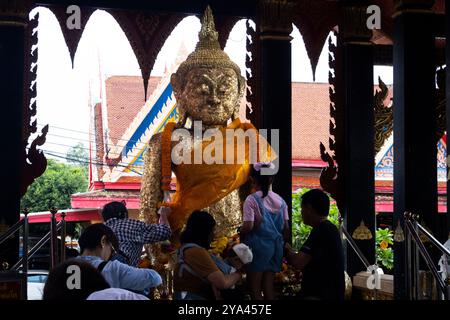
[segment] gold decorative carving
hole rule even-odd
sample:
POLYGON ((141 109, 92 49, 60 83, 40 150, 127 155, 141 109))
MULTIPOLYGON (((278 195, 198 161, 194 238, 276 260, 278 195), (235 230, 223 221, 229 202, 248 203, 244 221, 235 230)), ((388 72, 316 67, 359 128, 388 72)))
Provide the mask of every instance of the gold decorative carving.
POLYGON ((392 107, 385 106, 384 102, 388 95, 389 91, 387 87, 380 77, 378 78, 380 90, 377 90, 374 97, 374 104, 375 132, 375 139, 374 143, 375 151, 375 156, 380 151, 386 139, 392 134, 393 128, 393 111, 392 107))
POLYGON ((354 231, 352 235, 352 238, 356 240, 369 240, 373 238, 373 236, 370 230, 368 229, 363 220, 362 220, 360 224, 354 231))
MULTIPOLYGON (((375 136, 375 154, 377 154, 381 149, 385 141, 393 132, 393 105, 390 107, 385 105, 384 102, 389 93, 387 87, 379 77, 379 84, 380 90, 376 91, 374 98, 375 136)), ((436 111, 437 123, 435 137, 435 142, 438 143, 445 133, 446 129, 446 96, 445 92, 446 78, 446 68, 440 68, 437 72, 437 81, 436 96, 437 100, 436 107, 436 111)))
MULTIPOLYGON (((238 74, 240 74, 240 69, 238 65, 232 61, 226 53, 222 50, 218 41, 218 33, 215 28, 214 19, 209 5, 205 11, 205 13, 201 29, 199 33, 199 41, 194 52, 191 53, 186 60, 179 67, 176 73, 176 78, 171 79, 172 83, 175 79, 186 80, 185 77, 190 70, 198 68, 229 68, 233 70, 238 74)), ((178 85, 177 80, 174 85, 178 85)))
POLYGON ((403 229, 401 225, 400 220, 398 220, 397 226, 394 233, 394 241, 397 242, 403 242, 405 239, 403 229))

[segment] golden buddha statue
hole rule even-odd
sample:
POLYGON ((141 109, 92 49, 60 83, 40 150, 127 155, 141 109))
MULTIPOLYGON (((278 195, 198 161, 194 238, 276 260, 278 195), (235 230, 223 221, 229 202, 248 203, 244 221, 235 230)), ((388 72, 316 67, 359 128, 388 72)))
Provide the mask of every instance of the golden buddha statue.
MULTIPOLYGON (((231 236, 235 234, 242 221, 242 203, 249 191, 247 182, 250 169, 248 158, 245 163, 227 164, 174 164, 170 157, 176 144, 171 140, 173 131, 182 128, 194 134, 193 127, 186 124, 201 121, 202 130, 215 129, 223 133, 227 129, 257 130, 249 123, 241 123, 239 117, 240 102, 245 90, 245 79, 241 76, 239 68, 220 47, 211 10, 208 6, 203 17, 198 43, 195 49, 171 76, 171 82, 176 100, 179 119, 177 123, 167 123, 162 133, 156 134, 151 138, 144 159, 145 164, 141 190, 141 218, 154 224, 157 220, 157 212, 161 206, 169 206, 172 210, 169 220, 174 235, 172 240, 177 237, 189 215, 195 210, 204 210, 213 215, 216 221, 216 237, 231 236), (176 175, 177 191, 172 197, 169 192, 172 170, 176 175)), ((178 142, 186 145, 191 149, 195 148, 195 137, 185 139, 178 142)), ((266 161, 267 157, 262 158, 259 153, 260 161, 266 161)), ((203 141, 203 149, 208 145, 203 141)), ((245 153, 248 155, 248 145, 245 153)))

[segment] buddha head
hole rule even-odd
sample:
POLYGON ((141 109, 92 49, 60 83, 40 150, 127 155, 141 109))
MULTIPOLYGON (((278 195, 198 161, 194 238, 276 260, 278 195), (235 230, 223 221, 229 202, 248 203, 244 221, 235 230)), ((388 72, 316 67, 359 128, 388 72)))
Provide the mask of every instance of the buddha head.
POLYGON ((214 20, 209 5, 204 14, 198 42, 196 48, 180 66, 176 72, 170 76, 180 118, 179 123, 183 127, 188 117, 193 121, 201 121, 205 126, 225 125, 230 118, 235 119, 239 117, 240 102, 245 90, 245 79, 241 76, 239 68, 220 47, 218 40, 218 34, 215 29, 214 20))

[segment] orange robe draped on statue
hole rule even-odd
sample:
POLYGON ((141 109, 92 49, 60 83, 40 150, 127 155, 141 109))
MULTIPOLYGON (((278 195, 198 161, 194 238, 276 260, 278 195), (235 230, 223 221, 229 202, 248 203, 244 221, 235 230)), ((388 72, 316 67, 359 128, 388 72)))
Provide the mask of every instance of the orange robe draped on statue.
MULTIPOLYGON (((187 164, 183 163, 177 165, 172 168, 176 176, 177 183, 176 192, 173 196, 170 203, 164 203, 162 204, 171 207, 172 211, 169 217, 169 221, 172 229, 176 234, 184 225, 189 215, 195 210, 206 208, 226 196, 234 190, 242 186, 248 180, 250 171, 250 162, 259 161, 268 161, 273 160, 276 156, 264 138, 258 135, 256 128, 251 123, 241 123, 239 119, 236 119, 225 128, 219 128, 223 138, 223 164, 218 163, 208 164, 204 163, 200 164, 187 164), (241 140, 233 138, 234 142, 232 145, 226 143, 226 129, 231 129, 236 130, 241 129, 245 132, 247 130, 253 130, 258 137, 255 154, 255 144, 251 145, 248 139, 241 140), (245 155, 243 163, 239 163, 227 164, 226 159, 226 149, 234 151, 234 160, 236 160, 238 154, 238 150, 245 150, 245 155), (265 152, 259 152, 259 148, 260 142, 263 150, 266 145, 265 152), (251 153, 257 157, 252 159, 251 153)), ((171 174, 168 172, 164 173, 164 168, 168 171, 168 160, 171 163, 170 153, 168 147, 164 148, 164 144, 171 146, 171 141, 166 139, 171 139, 173 129, 176 124, 173 123, 166 125, 163 135, 163 153, 162 157, 163 179, 164 184, 164 175, 166 183, 171 180, 166 178, 171 174)), ((213 142, 209 141, 202 141, 202 155, 206 147, 213 142)), ((191 152, 191 159, 194 160, 194 149, 191 152)), ((215 152, 210 153, 215 155, 215 152)))

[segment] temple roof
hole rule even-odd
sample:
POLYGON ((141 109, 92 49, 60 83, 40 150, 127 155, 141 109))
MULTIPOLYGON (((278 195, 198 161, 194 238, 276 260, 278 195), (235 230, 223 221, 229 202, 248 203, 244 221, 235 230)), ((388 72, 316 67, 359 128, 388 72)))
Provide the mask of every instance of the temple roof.
POLYGON ((292 85, 292 158, 297 159, 320 160, 320 154, 319 145, 321 141, 325 144, 328 142, 329 130, 329 112, 330 108, 329 89, 329 84, 325 83, 304 83, 294 82, 292 85))
MULTIPOLYGON (((328 147, 330 114, 329 83, 308 83, 292 82, 292 156, 293 160, 320 160, 320 151, 319 146, 321 142, 328 147)), ((392 85, 388 85, 389 93, 384 103, 388 106, 393 94, 392 85)), ((374 86, 374 92, 380 88, 378 86, 374 86)))
MULTIPOLYGON (((106 80, 106 98, 107 116, 110 141, 115 145, 119 144, 124 146, 124 141, 119 142, 125 131, 134 119, 144 104, 144 91, 141 77, 133 76, 112 76, 106 80)), ((161 80, 161 77, 151 77, 149 81, 148 92, 151 94, 161 80)))

